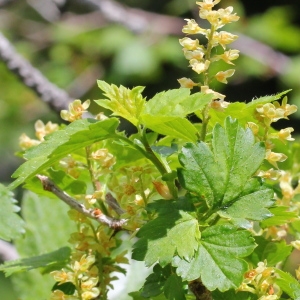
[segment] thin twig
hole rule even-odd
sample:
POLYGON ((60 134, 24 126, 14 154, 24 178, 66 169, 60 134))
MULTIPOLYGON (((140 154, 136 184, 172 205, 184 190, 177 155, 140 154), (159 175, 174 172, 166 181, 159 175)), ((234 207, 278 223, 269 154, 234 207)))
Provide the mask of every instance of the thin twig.
POLYGON ((79 203, 74 199, 55 185, 47 176, 41 175, 37 175, 43 186, 44 190, 50 191, 72 208, 86 216, 110 227, 114 229, 122 229, 122 226, 128 221, 125 219, 119 219, 119 220, 109 217, 102 213, 100 209, 94 208, 96 209, 87 209, 84 205, 79 203))
POLYGON ((30 88, 34 91, 40 96, 41 100, 47 103, 54 111, 59 112, 64 109, 68 109, 68 106, 74 99, 69 96, 65 91, 59 88, 44 77, 44 75, 29 63, 27 60, 17 53, 15 49, 8 40, 0 32, 0 58, 6 65, 8 69, 17 74, 24 84, 30 88))

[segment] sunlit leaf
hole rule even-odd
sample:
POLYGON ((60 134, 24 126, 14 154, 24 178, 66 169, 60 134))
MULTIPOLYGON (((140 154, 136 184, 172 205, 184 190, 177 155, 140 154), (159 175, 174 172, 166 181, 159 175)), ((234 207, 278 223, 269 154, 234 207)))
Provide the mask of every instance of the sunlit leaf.
POLYGON ((97 82, 99 87, 104 93, 104 95, 109 99, 94 100, 97 104, 112 111, 114 116, 120 116, 126 119, 134 125, 137 126, 139 117, 143 108, 145 103, 145 99, 141 94, 145 87, 135 87, 131 90, 122 86, 118 87, 114 84, 110 85, 104 81, 98 80, 97 82))
POLYGON ((235 226, 226 224, 228 225, 218 225, 212 226, 203 231, 202 234, 198 250, 194 258, 189 261, 183 259, 178 256, 174 257, 172 264, 177 268, 176 272, 184 280, 191 281, 201 277, 201 281, 205 285, 207 289, 212 290, 218 289, 221 291, 225 291, 239 286, 243 279, 244 274, 248 268, 248 264, 243 260, 241 258, 249 255, 256 246, 250 232, 244 230, 240 230, 235 226))
POLYGON ((49 167, 60 159, 76 150, 110 137, 114 136, 117 127, 119 123, 117 119, 112 118, 102 121, 96 121, 92 119, 85 119, 76 121, 67 126, 65 129, 57 131, 48 136, 45 141, 38 145, 27 150, 23 156, 28 160, 20 166, 12 176, 17 179, 11 184, 9 186, 10 189, 14 189, 28 179, 31 178, 39 172, 49 167))
POLYGON ((272 205, 273 191, 262 186, 257 179, 252 178, 253 174, 257 171, 264 159, 265 155, 265 149, 262 143, 257 143, 250 129, 243 129, 238 123, 238 121, 227 118, 225 122, 225 128, 218 124, 214 127, 212 141, 212 151, 206 143, 201 142, 197 144, 188 143, 182 148, 182 152, 179 156, 180 163, 183 167, 178 170, 179 179, 182 186, 188 190, 197 194, 200 198, 205 200, 211 211, 218 212, 222 216, 226 218, 233 219, 235 223, 239 224, 243 227, 250 226, 246 219, 255 220, 262 220, 272 215, 266 208, 272 205))

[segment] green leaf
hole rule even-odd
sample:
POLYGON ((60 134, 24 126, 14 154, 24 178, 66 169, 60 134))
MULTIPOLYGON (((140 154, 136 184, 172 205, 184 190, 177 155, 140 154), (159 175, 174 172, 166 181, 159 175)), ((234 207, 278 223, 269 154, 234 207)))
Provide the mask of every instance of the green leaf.
POLYGON ((73 295, 76 289, 75 285, 73 283, 69 282, 62 283, 58 282, 56 282, 53 287, 51 291, 60 290, 64 292, 64 294, 69 295, 73 295))
POLYGON ((0 213, 0 238, 7 241, 11 241, 11 240, 19 237, 25 233, 24 226, 24 222, 20 216, 16 213, 21 209, 14 203, 17 203, 12 192, 7 189, 4 185, 0 184, 0 202, 1 206, 0 213))
MULTIPOLYGON (((27 257, 38 256, 41 254, 55 251, 60 248, 65 247, 67 243, 66 239, 72 232, 76 232, 76 223, 69 218, 67 214, 69 207, 60 200, 37 195, 30 192, 25 192, 22 201, 22 213, 26 226, 26 233, 25 237, 13 240, 20 257, 27 257)), ((13 274, 11 278, 13 282, 20 299, 24 300, 41 299, 49 299, 52 287, 55 282, 52 276, 48 274, 41 275, 40 270, 34 269, 27 272, 13 274)), ((43 272, 50 271, 50 269, 44 269, 43 272)))
POLYGON ((161 266, 165 266, 172 261, 175 252, 181 257, 189 261, 193 257, 198 246, 198 241, 200 237, 200 233, 198 227, 198 221, 190 214, 182 210, 177 209, 175 203, 168 201, 164 201, 165 205, 157 218, 144 225, 139 231, 137 235, 140 239, 134 245, 132 256, 133 259, 141 261, 145 261, 146 266, 150 266, 158 261, 161 266))
POLYGON ((12 274, 16 272, 21 272, 28 271, 32 269, 49 267, 54 269, 58 269, 64 266, 68 263, 71 253, 71 249, 68 247, 64 247, 55 251, 45 254, 33 257, 20 259, 16 260, 10 261, 5 262, 4 265, 0 265, 0 270, 5 272, 6 276, 10 276, 12 274))
POLYGON ((245 195, 240 195, 238 200, 228 207, 226 207, 219 211, 219 215, 225 218, 232 218, 234 223, 240 226, 245 228, 252 227, 251 223, 246 221, 246 219, 255 220, 263 220, 273 216, 271 212, 264 207, 271 207, 275 201, 271 200, 274 194, 273 190, 272 190, 260 185, 259 180, 253 178, 247 183, 247 187, 244 188, 245 195))
POLYGON ((260 143, 256 143, 253 135, 250 129, 244 129, 239 125, 237 120, 232 120, 229 116, 225 121, 225 128, 218 124, 214 127, 212 141, 212 151, 206 143, 201 142, 197 144, 188 143, 182 148, 182 152, 179 156, 179 161, 183 167, 178 170, 179 180, 183 187, 192 192, 196 193, 200 197, 205 200, 212 212, 219 212, 221 216, 232 219, 243 227, 247 227, 248 223, 246 219, 255 220, 261 220, 272 215, 265 207, 269 207, 274 203, 270 200, 273 195, 272 190, 262 187, 257 179, 251 178, 263 162, 265 155, 265 147, 260 143), (258 202, 257 196, 261 197, 258 202))
POLYGON ((115 136, 115 132, 118 125, 118 120, 114 118, 101 121, 96 121, 92 119, 85 119, 76 121, 67 126, 66 128, 53 133, 46 138, 46 140, 37 146, 29 149, 25 152, 24 157, 28 160, 20 166, 12 176, 17 179, 9 185, 9 189, 14 189, 28 179, 32 178, 36 174, 49 167, 55 162, 76 150, 82 148, 99 141, 115 136))
POLYGON ((274 266, 278 263, 280 262, 284 262, 291 253, 293 249, 292 245, 287 245, 285 241, 284 240, 280 241, 276 241, 268 240, 260 236, 259 236, 255 238, 255 240, 258 245, 256 249, 254 251, 251 256, 252 263, 256 265, 257 263, 262 261, 267 260, 267 265, 270 266, 274 266))
POLYGON ((172 136, 174 138, 183 139, 181 140, 196 142, 197 138, 198 131, 194 125, 186 119, 184 118, 173 116, 159 116, 148 114, 144 114, 141 118, 143 124, 148 128, 160 134, 168 136, 172 136))
POLYGON ((230 290, 225 292, 221 292, 217 290, 216 290, 212 292, 212 296, 214 300, 257 300, 257 296, 249 292, 235 292, 234 290, 230 290))
POLYGON ((170 300, 184 300, 186 299, 183 286, 183 283, 180 277, 175 274, 171 274, 167 279, 165 283, 164 289, 164 293, 167 299, 170 300))
POLYGON ((297 279, 290 275, 290 274, 278 269, 276 269, 276 272, 280 277, 281 278, 277 278, 275 282, 276 282, 281 289, 293 299, 298 300, 300 299, 300 284, 297 279))
POLYGON ((278 207, 273 207, 269 209, 273 216, 261 222, 260 225, 262 228, 266 228, 272 226, 276 226, 281 225, 287 223, 291 221, 298 216, 297 212, 289 211, 289 207, 283 206, 276 206, 278 207))
POLYGON ((127 294, 131 297, 132 297, 133 300, 146 300, 144 299, 149 300, 167 300, 167 298, 162 294, 159 295, 154 297, 146 298, 142 296, 140 291, 135 291, 137 292, 131 292, 127 294))
POLYGON ((227 224, 212 226, 203 231, 199 247, 195 257, 190 260, 192 261, 186 261, 178 256, 174 257, 172 264, 173 266, 177 267, 177 274, 182 277, 183 280, 191 281, 201 277, 201 280, 208 290, 212 290, 219 289, 220 291, 224 291, 238 287, 243 279, 243 274, 248 270, 248 264, 243 260, 239 258, 248 256, 256 246, 250 232, 244 230, 240 230, 235 226, 227 224))
POLYGON ((257 119, 255 117, 255 110, 258 105, 263 104, 269 103, 280 99, 291 90, 287 90, 276 95, 266 96, 255 99, 248 103, 238 102, 230 103, 228 107, 222 111, 218 111, 214 109, 210 109, 210 123, 212 127, 217 123, 223 124, 226 118, 230 116, 233 118, 238 119, 240 124, 244 125, 248 122, 257 122, 257 119))
POLYGON ((144 110, 140 117, 142 123, 147 127, 158 133, 187 141, 196 142, 198 131, 194 125, 185 118, 188 114, 201 110, 212 100, 212 94, 206 94, 198 93, 190 95, 190 89, 179 88, 181 89, 170 90, 166 92, 161 92, 156 95, 146 103, 144 110))
POLYGON ((183 118, 187 115, 196 111, 201 111, 212 99, 212 94, 204 94, 199 92, 194 94, 190 95, 190 89, 184 88, 179 88, 156 94, 152 99, 148 100, 143 111, 143 115, 162 116, 174 116, 178 117, 183 118))
POLYGON ((159 295, 163 292, 165 283, 166 283, 167 278, 171 275, 171 270, 170 265, 167 265, 167 266, 163 268, 158 264, 156 264, 153 268, 153 273, 148 276, 142 289, 141 295, 146 298, 147 298, 159 295))
POLYGON ((98 80, 97 82, 99 87, 104 93, 104 95, 109 99, 94 100, 97 104, 112 111, 113 115, 120 116, 126 119, 134 125, 137 126, 139 122, 139 117, 144 107, 145 103, 145 98, 143 98, 141 94, 145 87, 135 87, 131 90, 121 85, 119 88, 114 85, 110 85, 104 81, 98 80))

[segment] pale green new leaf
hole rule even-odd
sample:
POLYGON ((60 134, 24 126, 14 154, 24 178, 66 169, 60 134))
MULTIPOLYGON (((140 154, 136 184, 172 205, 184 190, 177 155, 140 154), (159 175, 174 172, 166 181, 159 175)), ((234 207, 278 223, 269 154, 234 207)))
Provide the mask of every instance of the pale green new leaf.
POLYGON ((180 163, 184 167, 178 170, 179 180, 183 187, 192 192, 196 193, 200 197, 205 200, 209 208, 215 212, 219 212, 224 217, 234 219, 236 223, 243 227, 248 227, 247 219, 254 220, 262 220, 272 215, 266 208, 273 204, 271 200, 273 194, 271 190, 261 186, 257 179, 252 179, 253 174, 257 171, 264 159, 265 155, 265 149, 262 143, 256 143, 251 130, 242 128, 238 123, 239 122, 228 117, 225 121, 225 128, 218 124, 214 127, 212 141, 212 151, 206 143, 201 142, 197 144, 188 143, 182 148, 182 152, 179 157, 180 163))
POLYGON ((27 150, 23 156, 28 160, 20 166, 12 176, 17 179, 11 184, 9 186, 10 189, 14 189, 28 179, 45 169, 49 167, 54 163, 76 150, 80 149, 94 143, 114 136, 119 123, 117 119, 113 118, 102 121, 96 121, 92 119, 85 119, 76 121, 67 126, 65 129, 57 131, 46 137, 46 140, 40 144, 27 150))
POLYGON ((134 245, 132 257, 134 260, 145 261, 146 266, 150 266, 158 261, 161 266, 165 266, 172 261, 172 259, 175 253, 187 261, 193 257, 198 246, 198 241, 200 237, 200 233, 198 227, 198 221, 193 216, 186 212, 181 210, 173 209, 170 202, 169 209, 165 206, 163 213, 160 213, 158 217, 143 226, 139 231, 137 235, 140 239, 134 245))
POLYGON ((164 135, 169 136, 187 141, 196 142, 197 136, 198 131, 194 125, 186 119, 184 118, 173 116, 159 116, 148 114, 144 114, 141 118, 143 124, 148 128, 160 134, 164 135))
POLYGON ((10 276, 12 274, 16 272, 21 272, 28 271, 32 269, 41 268, 52 268, 50 270, 59 269, 65 266, 69 261, 71 253, 71 249, 68 247, 64 247, 55 251, 37 256, 26 258, 10 261, 5 262, 3 265, 0 265, 0 271, 4 271, 6 276, 10 276))
POLYGON ((176 273, 184 280, 191 281, 200 277, 203 284, 210 290, 218 289, 221 291, 225 291, 239 286, 243 279, 244 274, 248 268, 248 264, 243 260, 241 258, 249 255, 256 246, 250 232, 245 230, 240 230, 235 226, 227 224, 212 226, 203 231, 202 234, 198 250, 194 258, 192 258, 189 262, 177 256, 173 260, 172 265, 177 267, 176 273))
POLYGON ((137 126, 139 122, 139 117, 144 107, 145 103, 145 99, 141 94, 145 87, 135 87, 131 90, 123 86, 118 87, 114 84, 110 85, 104 81, 98 80, 98 86, 104 93, 104 95, 109 99, 94 100, 97 104, 112 111, 114 116, 120 116, 126 119, 134 125, 137 126))
POLYGON ((291 90, 286 91, 282 92, 275 95, 266 96, 255 99, 248 103, 238 102, 230 103, 228 107, 222 111, 218 111, 214 109, 210 109, 210 123, 212 127, 217 123, 223 124, 225 119, 229 116, 233 118, 238 119, 240 124, 244 125, 248 122, 258 122, 255 118, 255 110, 258 105, 263 104, 269 103, 280 99, 291 90))
POLYGON ((25 233, 24 226, 24 222, 20 216, 16 213, 21 209, 15 203, 17 202, 14 198, 13 194, 9 189, 0 183, 0 203, 1 207, 0 212, 0 238, 4 240, 9 241, 18 237, 25 233))
MULTIPOLYGON (((298 213, 294 211, 289 211, 289 207, 285 206, 276 206, 278 207, 274 207, 270 208, 270 212, 271 212, 273 216, 261 222, 260 225, 263 228, 268 228, 266 227, 276 226, 291 222, 293 220, 298 217, 298 213)), ((294 221, 292 225, 294 226, 294 221)))
POLYGON ((211 94, 197 93, 190 95, 190 89, 185 88, 181 88, 162 92, 157 94, 151 99, 147 102, 144 109, 143 114, 147 115, 148 114, 154 116, 174 116, 183 118, 187 115, 196 111, 201 111, 212 99, 213 95, 211 94))
POLYGON ((212 100, 212 95, 208 94, 196 93, 190 96, 190 89, 180 89, 170 90, 166 92, 161 92, 156 95, 145 104, 145 107, 140 117, 141 123, 148 128, 158 133, 187 141, 196 142, 198 130, 193 124, 186 119, 187 115, 196 111, 200 111, 212 100))

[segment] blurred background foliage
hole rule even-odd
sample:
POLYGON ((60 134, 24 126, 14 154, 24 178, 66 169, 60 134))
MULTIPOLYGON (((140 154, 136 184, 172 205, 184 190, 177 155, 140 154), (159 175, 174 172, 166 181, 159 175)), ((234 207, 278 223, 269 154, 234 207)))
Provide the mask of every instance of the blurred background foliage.
MULTIPOLYGON (((0 0, 0 31, 7 38, 17 51, 53 83, 68 93, 73 99, 101 99, 101 94, 95 82, 98 78, 110 83, 121 84, 130 88, 137 85, 146 86, 144 94, 148 99, 160 91, 179 87, 177 79, 183 77, 195 77, 182 53, 178 40, 184 36, 181 32, 184 17, 198 19, 195 0, 126 0, 122 1, 102 0, 0 0)), ((224 28, 241 36, 231 47, 241 51, 240 57, 236 62, 236 73, 227 86, 219 84, 215 88, 227 95, 226 101, 250 101, 254 98, 292 89, 289 95, 290 102, 300 107, 300 1, 290 0, 266 0, 255 3, 250 0, 222 0, 221 6, 233 6, 240 17, 240 21, 224 28)), ((23 84, 7 67, 0 59, 0 181, 6 183, 11 181, 10 175, 22 161, 13 155, 18 149, 18 138, 24 132, 33 138, 34 132, 33 126, 36 120, 60 122, 59 114, 49 108, 33 90, 23 84)), ((0 298, 8 300, 16 298, 10 285, 0 277, 0 298)), ((294 127, 296 133, 300 131, 300 110, 287 124, 294 127)), ((99 113, 98 106, 92 105, 91 109, 93 113, 99 113)))

